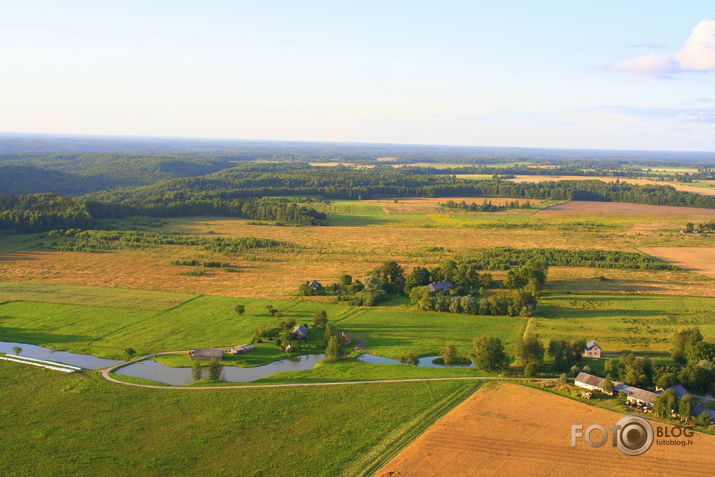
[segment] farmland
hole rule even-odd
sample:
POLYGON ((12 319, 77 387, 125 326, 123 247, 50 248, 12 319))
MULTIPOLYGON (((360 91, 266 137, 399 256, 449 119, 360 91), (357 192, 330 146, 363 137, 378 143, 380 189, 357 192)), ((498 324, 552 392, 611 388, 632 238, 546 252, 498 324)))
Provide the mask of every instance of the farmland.
POLYGON ((191 392, 167 395, 163 392, 117 386, 102 380, 96 375, 66 375, 0 362, 0 380, 3 384, 3 396, 15 396, 0 415, 0 427, 10 438, 3 440, 0 465, 6 475, 95 475, 100 467, 104 475, 211 475, 235 473, 238 468, 243 475, 353 475, 365 464, 355 460, 370 451, 383 448, 423 422, 434 409, 460 397, 471 385, 463 383, 402 383, 305 389, 298 393, 291 389, 191 392))
POLYGON ((598 423, 605 426, 617 422, 621 415, 531 388, 510 384, 499 384, 483 388, 432 427, 378 472, 383 477, 394 475, 428 476, 433 475, 467 475, 479 473, 507 475, 550 475, 563 476, 588 473, 594 468, 601 468, 604 475, 643 475, 650 472, 697 476, 708 474, 715 463, 715 437, 699 434, 693 437, 695 443, 688 447, 654 445, 642 459, 621 454, 615 447, 592 448, 584 443, 575 448, 570 446, 568 435, 572 424, 588 425, 598 423))
MULTIPOLYGON (((715 285, 701 259, 715 249, 712 235, 680 234, 686 222, 703 223, 712 218, 712 209, 604 202, 528 200, 531 207, 482 212, 442 207, 448 201, 500 205, 528 199, 450 197, 326 201, 309 204, 328 215, 322 226, 300 226, 230 217, 181 217, 130 226, 159 239, 140 243, 72 247, 71 239, 44 233, 5 235, 0 242, 0 339, 123 360, 128 347, 141 354, 251 343, 256 329, 277 327, 283 319, 311 325, 314 311, 325 310, 333 329, 351 334, 354 343, 365 342, 369 354, 391 359, 440 355, 449 343, 460 357, 470 356, 475 336, 499 337, 512 359, 523 336, 528 333, 545 343, 552 339, 595 340, 609 353, 631 351, 667 362, 671 335, 684 327, 698 326, 707 341, 715 341, 715 285), (297 296, 298 286, 308 280, 332 283, 345 273, 361 280, 384 261, 395 260, 409 273, 413 267, 434 267, 446 259, 504 253, 517 255, 521 249, 542 250, 561 261, 559 251, 582 251, 585 257, 598 256, 593 251, 628 252, 611 267, 572 262, 552 266, 533 316, 488 316, 417 310, 403 296, 373 306, 350 306, 333 295, 297 296), (229 250, 196 246, 225 238, 265 239, 272 246, 229 250), (208 263, 229 264, 230 268, 204 266, 208 263), (165 234, 180 234, 181 240, 163 238, 165 234), (269 305, 281 313, 279 318, 268 311, 269 305), (246 307, 242 315, 235 311, 237 304, 246 307)), ((19 462, 38 472, 58 462, 50 459, 27 464, 40 439, 67 453, 77 453, 80 439, 93 439, 103 463, 120 473, 133 466, 148 474, 174 474, 179 464, 187 475, 225 471, 232 466, 261 476, 314 468, 313 474, 354 475, 424 425, 426 418, 467 390, 467 383, 350 385, 352 392, 337 388, 293 391, 254 389, 199 391, 168 397, 160 390, 136 389, 105 382, 94 371, 75 376, 57 376, 3 362, 0 372, 15 378, 8 392, 34 396, 16 404, 20 421, 5 428, 33 422, 28 451, 17 450, 19 462), (81 425, 60 443, 55 433, 59 425, 44 414, 29 414, 47 406, 61 406, 78 395, 96 404, 79 403, 94 412, 112 412, 117 421, 96 421, 91 428, 81 425), (171 445, 151 429, 163 419, 194 427, 171 445), (127 456, 109 457, 109 437, 95 437, 102 425, 121 439, 127 456), (316 438, 348 414, 335 440, 316 438), (321 441, 310 449, 311 464, 285 464, 304 458, 308 439, 321 441), (306 409, 306 416, 291 426, 280 420, 306 409), (199 456, 183 457, 191 446, 212 450, 199 456), (270 458, 270 443, 280 443, 282 459, 270 458), (165 455, 147 458, 154 446, 169 448, 165 455), (149 440, 153 443, 134 457, 130 450, 149 440), (375 399, 392 404, 364 412, 375 399), (231 459, 214 459, 218 451, 232 454, 231 459), (157 415, 140 416, 150 406, 157 415), (222 411, 226 422, 215 423, 222 411), (360 453, 368 460, 353 460, 360 453)), ((464 367, 427 367, 362 362, 351 356, 299 371, 283 371, 246 384, 311 384, 396 379, 491 377, 503 373, 464 367)), ((303 350, 287 355, 270 340, 256 344, 251 353, 223 358, 224 366, 258 366, 290 356, 324 352, 322 330, 313 328, 303 350)), ((185 354, 157 356, 157 362, 186 368, 193 363, 185 354)), ((500 267, 489 272, 500 287, 508 272, 500 267)), ((92 463, 79 459, 72 471, 91 473, 92 463)), ((133 221, 116 221, 111 226, 128 228, 133 221)), ((114 376, 129 382, 150 383, 137 378, 114 376)), ((70 421, 79 422, 81 411, 72 411, 70 421)), ((603 371, 602 362, 593 362, 593 369, 603 371)), ((522 373, 515 365, 506 374, 522 373)), ((545 373, 552 373, 548 356, 545 373)), ((474 399, 492 392, 478 391, 474 399)), ((491 410, 495 404, 479 402, 491 410)))

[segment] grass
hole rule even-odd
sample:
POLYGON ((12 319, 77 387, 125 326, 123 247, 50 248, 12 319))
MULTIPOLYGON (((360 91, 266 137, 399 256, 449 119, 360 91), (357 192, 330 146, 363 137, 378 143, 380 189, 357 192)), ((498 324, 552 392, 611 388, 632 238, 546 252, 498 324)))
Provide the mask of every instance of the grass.
POLYGON ((417 356, 434 355, 440 354, 446 344, 453 344, 460 355, 468 355, 472 350, 472 342, 475 337, 482 335, 499 336, 511 347, 522 334, 527 320, 503 316, 479 316, 410 310, 383 307, 357 310, 355 313, 345 315, 338 323, 341 328, 351 333, 354 337, 367 340, 370 353, 392 358, 397 358, 404 353, 411 352, 417 356))
POLYGON ((161 351, 184 350, 205 347, 238 345, 249 342, 258 327, 277 326, 280 320, 270 315, 264 306, 269 302, 283 313, 283 319, 294 319, 299 322, 311 323, 313 312, 317 309, 326 309, 331 317, 338 317, 341 312, 348 311, 347 307, 317 304, 310 302, 259 301, 224 297, 202 296, 166 311, 152 311, 29 302, 15 302, 0 304, 0 339, 48 346, 53 348, 111 358, 124 358, 123 350, 131 346, 140 355, 161 351), (246 314, 240 317, 233 310, 239 302, 246 306, 246 314))
POLYGON ((25 282, 0 282, 0 301, 27 301, 49 303, 107 307, 140 310, 164 310, 176 306, 195 297, 197 295, 146 290, 85 286, 81 285, 25 282))
POLYGON ((188 475, 307 475, 320 476, 351 475, 369 463, 356 460, 385 444, 386 437, 393 443, 433 419, 435 411, 463 396, 473 384, 457 382, 374 384, 295 389, 261 389, 173 392, 125 387, 103 381, 95 374, 66 375, 2 362, 0 366, 0 379, 6 404, 0 415, 0 426, 6 436, 0 456, 0 467, 6 475, 188 475))
POLYGON ((311 370, 283 372, 254 381, 249 384, 267 384, 329 382, 364 381, 371 380, 403 379, 426 378, 455 377, 497 376, 501 374, 479 371, 469 367, 455 367, 439 368, 412 366, 397 364, 377 364, 367 363, 351 359, 332 362, 321 362, 311 370))
POLYGON ((543 295, 537 310, 537 316, 532 321, 531 331, 541 338, 596 340, 606 353, 619 352, 626 350, 664 352, 670 348, 670 338, 674 332, 687 327, 698 326, 707 340, 715 340, 715 298, 674 296, 600 294, 547 292, 543 295))

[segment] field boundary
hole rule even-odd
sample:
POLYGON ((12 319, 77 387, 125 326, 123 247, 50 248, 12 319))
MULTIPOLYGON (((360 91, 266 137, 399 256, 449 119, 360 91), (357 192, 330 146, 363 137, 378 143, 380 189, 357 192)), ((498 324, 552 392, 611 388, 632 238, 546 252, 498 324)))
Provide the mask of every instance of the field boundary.
POLYGON ((396 437, 384 447, 377 458, 375 459, 355 475, 361 477, 366 477, 374 475, 429 428, 482 387, 482 383, 476 383, 456 392, 437 405, 418 420, 412 427, 402 434, 396 437))

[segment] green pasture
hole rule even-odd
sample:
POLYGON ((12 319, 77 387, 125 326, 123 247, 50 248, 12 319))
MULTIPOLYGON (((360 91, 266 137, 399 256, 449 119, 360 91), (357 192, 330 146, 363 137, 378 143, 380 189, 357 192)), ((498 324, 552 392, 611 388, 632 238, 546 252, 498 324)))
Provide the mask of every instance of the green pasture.
POLYGON ((192 294, 145 290, 114 288, 67 284, 60 284, 25 282, 0 282, 0 302, 11 301, 28 301, 63 304, 69 304, 141 310, 164 310, 178 305, 197 296, 192 294))
POLYGON ((565 293, 546 292, 542 297, 538 305, 536 317, 531 319, 529 330, 543 339, 596 340, 606 353, 614 353, 629 350, 641 352, 667 352, 670 347, 670 338, 674 332, 687 327, 699 326, 707 341, 715 341, 715 298, 677 296, 565 293))
POLYGON ((168 475, 202 476, 209 475, 305 475, 320 476, 355 475, 371 463, 360 459, 367 455, 377 458, 385 447, 412 433, 433 418, 435 410, 466 397, 475 384, 462 382, 430 382, 331 386, 300 389, 257 389, 200 391, 167 391, 132 388, 103 381, 96 373, 67 375, 13 363, 0 362, 0 380, 3 384, 4 412, 0 412, 0 426, 4 435, 0 464, 4 475, 125 475, 129 476, 168 475))

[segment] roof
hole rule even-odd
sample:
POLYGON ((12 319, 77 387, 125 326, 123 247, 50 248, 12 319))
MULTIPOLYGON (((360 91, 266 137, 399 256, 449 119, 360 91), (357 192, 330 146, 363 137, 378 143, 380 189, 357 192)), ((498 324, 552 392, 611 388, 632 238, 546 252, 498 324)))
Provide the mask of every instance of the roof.
POLYGON ((292 330, 292 334, 293 334, 300 337, 304 337, 308 335, 308 328, 303 324, 297 324, 292 330))
POLYGON ((586 384, 592 386, 599 388, 603 388, 604 383, 604 379, 587 373, 580 372, 575 379, 575 382, 581 382, 586 384))
POLYGON ((676 385, 666 389, 672 389, 675 393, 679 399, 683 396, 689 393, 686 388, 684 388, 680 383, 676 385))
POLYGON ((308 286, 312 288, 321 288, 322 286, 320 282, 316 280, 313 280, 309 282, 308 286))
POLYGON ((253 346, 249 344, 240 344, 242 345, 237 345, 230 348, 236 351, 249 351, 253 349, 253 346))
POLYGON ((624 392, 629 398, 651 404, 654 403, 658 396, 656 393, 645 390, 635 387, 620 383, 613 388, 617 392, 624 392))
POLYGON ((453 288, 453 284, 451 282, 447 281, 443 281, 439 282, 435 282, 431 283, 428 287, 430 291, 440 291, 444 290, 451 289, 453 288))
POLYGON ((224 353, 224 349, 218 348, 208 348, 204 349, 196 349, 191 351, 191 355, 198 356, 204 358, 222 358, 224 353))
POLYGON ((595 347, 601 349, 601 347, 594 341, 589 341, 586 345, 586 349, 589 350, 595 347))

